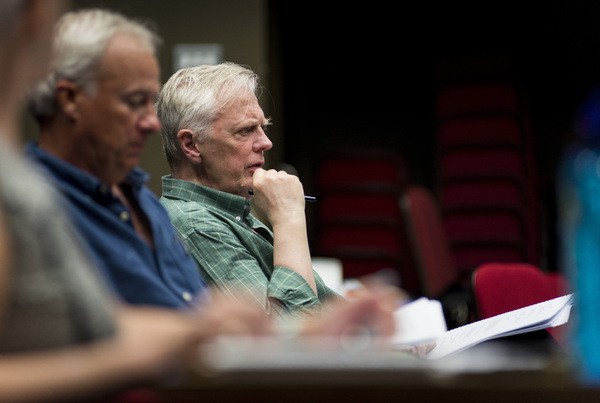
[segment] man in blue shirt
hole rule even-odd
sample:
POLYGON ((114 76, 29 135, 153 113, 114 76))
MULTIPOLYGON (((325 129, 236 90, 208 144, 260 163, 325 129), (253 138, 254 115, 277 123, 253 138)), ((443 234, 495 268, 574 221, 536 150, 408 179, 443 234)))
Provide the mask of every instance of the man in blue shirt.
POLYGON ((62 192, 76 224, 97 262, 117 291, 126 302, 179 308, 189 306, 205 287, 193 262, 177 239, 167 214, 154 195, 145 185, 148 176, 136 166, 148 136, 161 129, 153 106, 161 86, 156 51, 160 41, 156 34, 140 23, 116 14, 96 11, 65 21, 58 32, 55 42, 55 57, 50 75, 31 93, 29 107, 41 128, 39 144, 28 144, 27 153, 43 166, 62 192))

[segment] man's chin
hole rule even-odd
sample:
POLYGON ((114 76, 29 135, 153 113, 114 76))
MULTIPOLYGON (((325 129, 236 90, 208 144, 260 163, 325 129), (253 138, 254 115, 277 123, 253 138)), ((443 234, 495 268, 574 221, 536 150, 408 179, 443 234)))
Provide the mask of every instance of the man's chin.
POLYGON ((119 169, 115 169, 111 172, 107 172, 107 183, 114 184, 120 184, 125 182, 129 174, 137 165, 128 164, 128 165, 120 167, 119 169))
POLYGON ((243 185, 237 194, 242 197, 246 197, 244 198, 250 199, 253 193, 252 189, 252 185, 243 185))

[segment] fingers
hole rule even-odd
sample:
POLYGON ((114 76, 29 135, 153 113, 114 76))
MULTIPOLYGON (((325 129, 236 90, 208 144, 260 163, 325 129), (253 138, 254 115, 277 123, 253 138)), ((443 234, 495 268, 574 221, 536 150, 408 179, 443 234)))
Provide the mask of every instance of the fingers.
POLYGON ((432 351, 436 346, 436 343, 429 343, 431 344, 426 344, 414 346, 405 347, 400 350, 401 351, 415 355, 421 358, 426 358, 428 353, 432 351))
POLYGON ((193 356, 200 339, 195 323, 183 314, 162 308, 138 307, 121 307, 116 313, 118 332, 112 343, 115 354, 130 368, 144 378, 158 378, 168 372, 177 371, 183 367, 187 357, 193 356))
POLYGON ((360 284, 363 286, 362 293, 368 293, 377 296, 380 302, 388 309, 394 311, 400 306, 408 302, 410 298, 406 292, 395 284, 398 284, 397 273, 386 270, 381 271, 370 275, 363 276, 358 279, 360 284))
POLYGON ((391 311, 383 307, 378 298, 372 295, 365 295, 352 300, 344 301, 333 305, 323 311, 320 317, 312 321, 307 322, 301 333, 308 336, 324 336, 337 337, 368 334, 380 338, 386 338, 392 335, 395 331, 395 322, 391 311))
POLYGON ((303 196, 304 194, 302 184, 297 176, 288 174, 284 171, 268 170, 259 169, 254 173, 253 180, 254 195, 262 194, 268 196, 273 196, 284 197, 287 199, 294 197, 299 200, 304 200, 303 196))
POLYGON ((253 211, 260 217, 264 217, 271 226, 288 222, 286 220, 303 218, 305 209, 304 191, 301 183, 298 177, 279 171, 272 170, 266 171, 260 169, 255 172, 253 179, 253 211))
POLYGON ((209 299, 205 300, 203 304, 196 311, 199 325, 204 329, 204 336, 206 340, 221 335, 245 335, 252 336, 273 334, 274 332, 270 317, 265 312, 262 306, 253 298, 244 294, 241 290, 236 296, 235 300, 217 291, 213 290, 209 299))

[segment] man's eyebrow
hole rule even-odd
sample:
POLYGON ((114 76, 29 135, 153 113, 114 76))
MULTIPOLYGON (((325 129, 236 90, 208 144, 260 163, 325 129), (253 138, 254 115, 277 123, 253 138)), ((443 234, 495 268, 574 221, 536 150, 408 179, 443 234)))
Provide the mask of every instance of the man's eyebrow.
POLYGON ((126 96, 146 96, 151 97, 158 96, 158 93, 155 93, 155 91, 146 89, 139 88, 135 88, 128 91, 125 91, 124 94, 126 96))
POLYGON ((124 99, 146 99, 154 103, 158 100, 159 94, 160 93, 153 90, 145 89, 132 89, 132 90, 124 93, 123 95, 124 99))

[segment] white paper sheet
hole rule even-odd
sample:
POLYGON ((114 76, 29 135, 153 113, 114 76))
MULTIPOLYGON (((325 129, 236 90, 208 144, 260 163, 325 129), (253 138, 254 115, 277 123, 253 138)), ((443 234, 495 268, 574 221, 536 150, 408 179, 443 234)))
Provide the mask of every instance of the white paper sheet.
POLYGON ((439 359, 458 352, 487 340, 519 334, 561 325, 567 323, 573 301, 573 293, 564 296, 508 312, 459 327, 446 332, 435 341, 436 346, 427 354, 426 359, 439 359))

